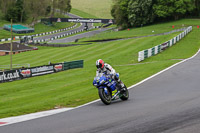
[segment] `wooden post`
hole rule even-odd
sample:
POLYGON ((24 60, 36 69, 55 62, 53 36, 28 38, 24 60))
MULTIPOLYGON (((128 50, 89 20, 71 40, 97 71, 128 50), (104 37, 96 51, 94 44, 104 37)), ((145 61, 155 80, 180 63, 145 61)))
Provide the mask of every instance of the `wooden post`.
POLYGON ((12 27, 13 29, 12 24, 13 23, 11 18, 11 40, 10 53, 10 70, 12 70, 12 57, 13 47, 12 40, 13 42, 13 38, 12 27))

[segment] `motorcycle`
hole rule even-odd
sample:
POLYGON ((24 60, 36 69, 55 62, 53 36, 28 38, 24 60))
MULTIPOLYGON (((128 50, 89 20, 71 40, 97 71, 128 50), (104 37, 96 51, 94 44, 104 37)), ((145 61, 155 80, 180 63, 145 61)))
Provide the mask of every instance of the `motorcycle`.
POLYGON ((104 104, 108 105, 112 102, 111 101, 119 99, 124 100, 122 101, 128 100, 129 96, 129 93, 127 87, 126 88, 125 84, 123 88, 120 88, 117 84, 117 83, 113 78, 112 80, 111 75, 106 75, 102 73, 102 74, 99 75, 95 77, 93 81, 93 85, 97 88, 98 88, 98 93, 101 100, 104 104))

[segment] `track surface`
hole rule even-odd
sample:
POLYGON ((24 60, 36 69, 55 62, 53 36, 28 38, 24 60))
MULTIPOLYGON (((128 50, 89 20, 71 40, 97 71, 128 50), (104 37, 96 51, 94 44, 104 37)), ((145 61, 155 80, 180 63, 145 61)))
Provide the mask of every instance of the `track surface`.
POLYGON ((130 100, 123 102, 119 100, 114 102, 110 105, 106 106, 100 101, 91 104, 83 107, 47 117, 0 127, 0 133, 112 133, 121 133, 119 132, 128 133, 196 133, 200 131, 200 68, 200 53, 196 57, 176 66, 145 82, 129 90, 130 94, 130 100))
POLYGON ((61 39, 50 41, 50 43, 64 43, 73 42, 77 39, 79 39, 87 37, 93 36, 102 32, 106 31, 110 29, 113 29, 111 28, 103 28, 98 30, 97 30, 84 33, 69 37, 62 39, 61 39))

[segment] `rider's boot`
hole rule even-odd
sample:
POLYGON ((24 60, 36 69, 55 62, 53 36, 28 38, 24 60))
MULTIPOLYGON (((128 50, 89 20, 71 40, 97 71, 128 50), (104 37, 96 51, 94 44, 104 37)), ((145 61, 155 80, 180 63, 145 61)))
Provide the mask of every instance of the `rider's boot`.
POLYGON ((119 78, 117 81, 117 82, 119 89, 120 92, 123 92, 124 90, 125 85, 124 84, 119 78))

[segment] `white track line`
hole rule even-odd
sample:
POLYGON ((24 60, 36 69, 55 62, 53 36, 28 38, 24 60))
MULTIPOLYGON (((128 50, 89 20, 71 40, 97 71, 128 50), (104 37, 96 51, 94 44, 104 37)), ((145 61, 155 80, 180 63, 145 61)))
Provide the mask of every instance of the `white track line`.
MULTIPOLYGON (((66 108, 58 109, 47 111, 35 113, 25 115, 21 116, 12 117, 1 119, 0 120, 0 126, 3 126, 12 124, 26 121, 35 119, 48 116, 64 112, 71 110, 80 108, 91 104, 97 102, 101 100, 99 99, 96 100, 77 107, 73 108, 66 108)), ((136 84, 129 87, 128 89, 131 89, 143 83, 148 80, 153 78, 158 75, 176 66, 189 60, 194 58, 195 57, 200 53, 200 48, 197 53, 191 57, 175 64, 155 74, 147 78, 136 84)))
POLYGON ((0 119, 0 127, 3 126, 12 124, 21 122, 35 119, 43 117, 48 116, 55 114, 61 113, 72 109, 74 108, 61 108, 63 109, 58 109, 46 111, 35 113, 25 115, 13 117, 6 118, 0 119))

